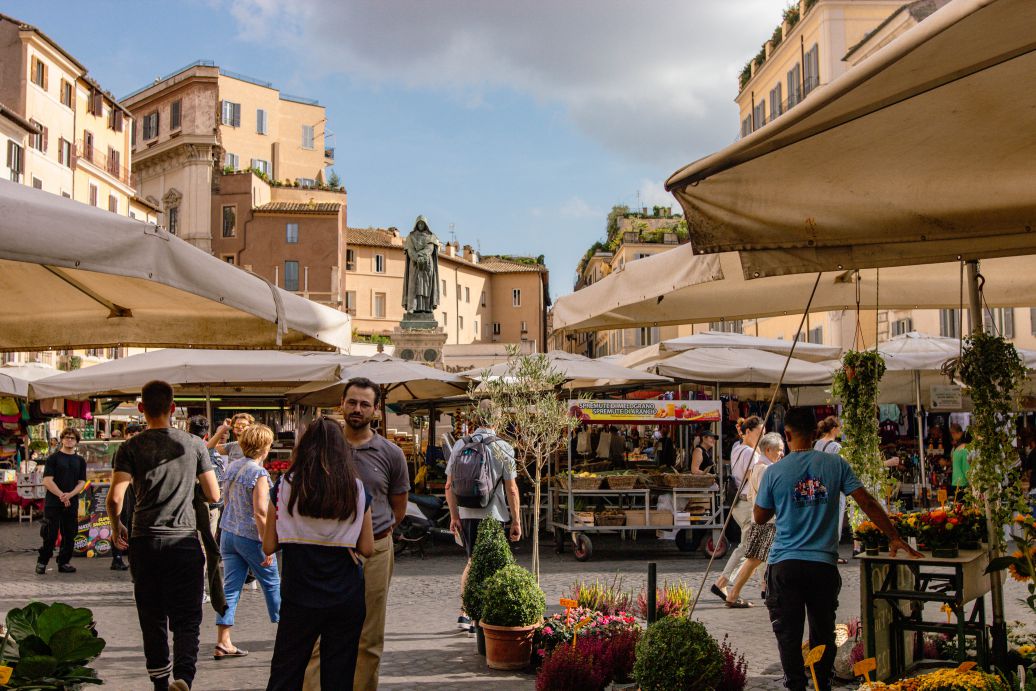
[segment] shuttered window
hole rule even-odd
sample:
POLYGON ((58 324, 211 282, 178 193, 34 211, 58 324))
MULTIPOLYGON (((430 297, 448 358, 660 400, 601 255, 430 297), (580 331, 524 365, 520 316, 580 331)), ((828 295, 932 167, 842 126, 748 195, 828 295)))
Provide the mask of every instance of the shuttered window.
POLYGON ((170 104, 170 130, 178 130, 181 126, 181 115, 182 101, 178 99, 170 104))
POLYGON ((240 127, 240 118, 241 104, 224 100, 222 103, 222 115, 221 120, 224 125, 235 127, 240 127))

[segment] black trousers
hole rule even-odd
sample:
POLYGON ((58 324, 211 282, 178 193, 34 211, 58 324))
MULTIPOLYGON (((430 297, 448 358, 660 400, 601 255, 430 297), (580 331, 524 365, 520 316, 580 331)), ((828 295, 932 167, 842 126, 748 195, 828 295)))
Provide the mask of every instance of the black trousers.
POLYGON ((809 621, 809 644, 811 649, 821 645, 827 646, 822 659, 814 666, 821 691, 831 688, 831 674, 836 651, 834 631, 838 598, 842 583, 837 566, 821 562, 788 560, 769 565, 767 573, 767 595, 766 602, 773 630, 776 636, 787 688, 796 691, 812 688, 809 670, 803 666, 802 643, 805 620, 809 621))
POLYGON ((282 601, 267 691, 301 691, 305 674, 316 640, 320 638, 320 681, 322 690, 352 691, 360 636, 366 613, 363 588, 360 587, 354 603, 318 609, 298 606, 282 601))
POLYGON ((204 556, 195 533, 189 536, 157 537, 132 537, 129 542, 130 565, 147 669, 156 689, 165 689, 171 676, 192 685, 195 676, 202 612, 204 556), (169 659, 168 633, 171 629, 173 636, 173 663, 169 659))
POLYGON ((38 563, 47 564, 52 556, 54 551, 59 532, 61 536, 61 544, 58 556, 56 561, 58 565, 68 564, 72 556, 75 538, 78 531, 78 497, 72 500, 71 506, 67 507, 62 506, 54 507, 45 505, 44 516, 47 523, 43 531, 43 543, 40 549, 38 563))

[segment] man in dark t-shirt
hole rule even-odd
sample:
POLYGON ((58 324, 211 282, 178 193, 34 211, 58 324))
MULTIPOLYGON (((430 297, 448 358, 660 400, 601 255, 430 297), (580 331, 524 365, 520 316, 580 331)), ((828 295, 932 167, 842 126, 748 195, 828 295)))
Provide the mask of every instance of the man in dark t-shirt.
POLYGON ((198 538, 193 500, 196 480, 209 502, 219 501, 219 487, 204 443, 197 437, 171 427, 170 421, 175 408, 171 386, 167 382, 151 381, 143 387, 140 408, 147 422, 147 429, 121 446, 116 455, 112 485, 107 501, 108 515, 112 517, 117 548, 128 550, 147 669, 156 691, 189 691, 195 677, 202 610, 204 560, 198 538), (125 493, 131 482, 136 495, 131 539, 120 518, 125 493), (169 660, 168 628, 172 630, 174 639, 173 662, 169 660))
POLYGON ((52 556, 59 532, 62 540, 57 560, 59 573, 73 573, 77 570, 70 564, 78 523, 79 495, 86 486, 86 460, 74 452, 80 440, 79 432, 73 428, 66 428, 61 435, 59 448, 46 459, 43 482, 47 492, 44 509, 45 525, 43 532, 43 544, 39 551, 36 573, 42 575, 46 573, 47 564, 52 556))

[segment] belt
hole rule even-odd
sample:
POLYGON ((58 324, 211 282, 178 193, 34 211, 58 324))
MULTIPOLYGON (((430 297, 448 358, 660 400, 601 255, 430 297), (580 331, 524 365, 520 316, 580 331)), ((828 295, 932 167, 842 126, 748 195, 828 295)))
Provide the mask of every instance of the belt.
POLYGON ((383 531, 374 535, 374 540, 379 540, 391 535, 392 531, 391 527, 383 531))

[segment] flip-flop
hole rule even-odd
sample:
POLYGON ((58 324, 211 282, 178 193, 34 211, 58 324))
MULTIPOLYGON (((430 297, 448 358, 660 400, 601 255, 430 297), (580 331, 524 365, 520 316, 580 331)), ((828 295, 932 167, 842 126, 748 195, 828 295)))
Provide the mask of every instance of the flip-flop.
POLYGON ((725 602, 727 601, 727 596, 717 585, 713 584, 711 587, 710 592, 718 597, 725 602))
POLYGON ((247 650, 237 648, 233 651, 229 651, 221 645, 216 645, 214 650, 221 654, 213 653, 213 659, 217 661, 226 658, 235 658, 247 656, 249 654, 247 650))
POLYGON ((737 598, 734 602, 726 601, 725 603, 727 608, 735 608, 739 609, 744 608, 750 608, 754 606, 752 603, 741 598, 737 598))
POLYGON ((838 558, 837 561, 838 564, 843 565, 847 564, 848 563, 846 559, 842 558, 838 558))

